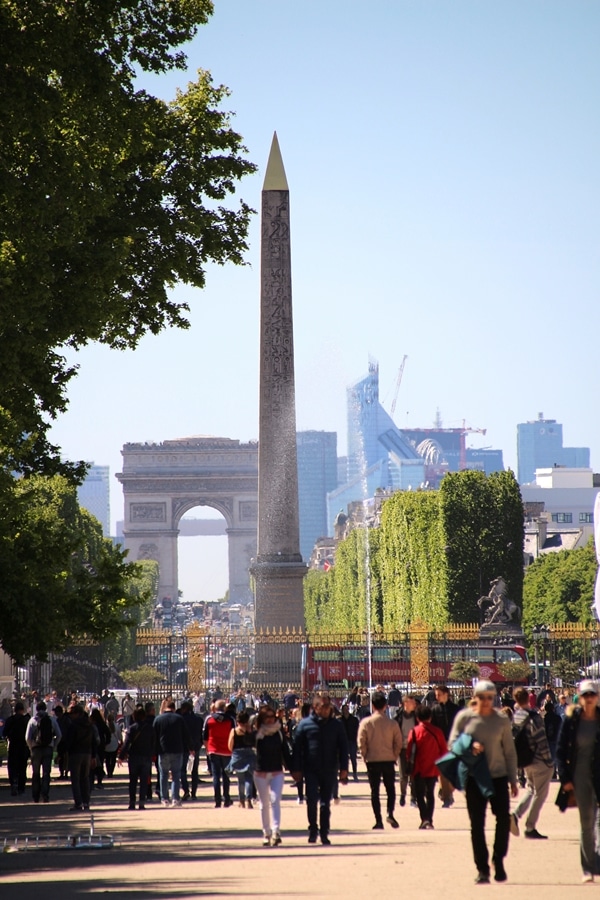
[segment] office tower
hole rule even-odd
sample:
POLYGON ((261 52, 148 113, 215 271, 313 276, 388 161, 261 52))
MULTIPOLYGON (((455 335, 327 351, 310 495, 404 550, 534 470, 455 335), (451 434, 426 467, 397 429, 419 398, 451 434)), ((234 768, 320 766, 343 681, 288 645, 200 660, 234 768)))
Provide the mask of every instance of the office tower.
POLYGON ((337 436, 336 432, 314 431, 297 432, 298 483, 300 538, 300 550, 305 561, 309 560, 317 539, 327 535, 327 493, 336 489, 338 484, 337 467, 337 436))
POLYGON ((101 523, 104 536, 110 536, 110 494, 109 467, 92 464, 83 483, 78 487, 78 499, 79 505, 89 511, 101 523))
POLYGON ((590 463, 590 453, 589 448, 579 447, 563 447, 563 426, 552 419, 545 419, 543 413, 539 412, 537 420, 517 424, 518 480, 520 484, 529 484, 535 482, 535 470, 539 468, 547 468, 555 466, 565 466, 571 468, 588 468, 590 463))

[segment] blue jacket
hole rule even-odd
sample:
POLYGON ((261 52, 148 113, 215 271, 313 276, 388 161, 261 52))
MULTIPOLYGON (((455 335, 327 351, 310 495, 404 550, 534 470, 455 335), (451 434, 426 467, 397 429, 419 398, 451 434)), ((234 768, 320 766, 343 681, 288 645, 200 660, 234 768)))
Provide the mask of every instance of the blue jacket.
POLYGON ((335 773, 339 771, 348 771, 348 748, 345 730, 341 723, 334 717, 324 718, 319 717, 312 711, 307 718, 302 719, 295 730, 292 765, 292 772, 335 773))
POLYGON ((450 751, 442 757, 436 761, 436 765, 441 773, 447 778, 456 789, 464 791, 469 775, 474 779, 483 796, 487 798, 494 796, 494 787, 484 752, 476 755, 472 751, 471 747, 473 740, 472 736, 463 732, 455 740, 450 751))

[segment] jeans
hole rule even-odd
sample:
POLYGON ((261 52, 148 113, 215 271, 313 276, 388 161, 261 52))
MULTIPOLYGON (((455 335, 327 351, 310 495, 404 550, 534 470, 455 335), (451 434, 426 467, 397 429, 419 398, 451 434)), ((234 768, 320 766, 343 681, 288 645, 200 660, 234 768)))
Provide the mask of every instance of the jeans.
POLYGON ((374 762, 367 762, 367 770, 371 792, 371 804, 375 816, 376 822, 381 822, 380 783, 382 779, 383 781, 387 796, 387 812, 388 816, 393 816, 396 796, 395 787, 395 769, 393 761, 378 761, 374 762))
POLYGON ((79 807, 84 806, 89 806, 90 798, 90 765, 91 757, 89 753, 69 753, 69 763, 71 783, 73 798, 75 806, 79 807))
POLYGON ((226 803, 231 804, 230 791, 230 779, 226 768, 231 761, 231 757, 219 754, 211 753, 209 754, 213 783, 214 795, 215 803, 220 806, 222 802, 221 787, 221 780, 222 782, 224 799, 226 803))
POLYGON ((136 787, 139 780, 139 803, 140 807, 144 806, 147 795, 148 782, 151 776, 152 758, 143 756, 129 756, 128 760, 129 774, 129 801, 131 806, 135 805, 136 797, 136 787))
POLYGON ((408 786, 410 780, 411 790, 411 800, 414 796, 414 786, 408 774, 408 764, 406 752, 406 748, 403 747, 400 753, 399 759, 400 777, 400 790, 401 796, 406 796, 408 786))
POLYGON ((281 820, 280 809, 281 798, 284 784, 284 772, 276 772, 258 773, 254 772, 254 781, 260 801, 263 832, 265 836, 269 836, 273 833, 279 833, 281 820))
POLYGON ((53 747, 51 746, 34 746, 31 751, 32 769, 32 797, 35 802, 39 802, 41 796, 47 800, 49 796, 50 779, 53 755, 53 747))
POLYGON ((535 830, 541 809, 547 798, 554 768, 552 763, 549 767, 545 762, 536 760, 533 764, 525 768, 526 782, 526 792, 517 805, 514 812, 519 819, 529 810, 525 824, 526 831, 535 830))
POLYGON ((160 777, 160 791, 162 801, 169 800, 169 770, 172 774, 171 799, 173 801, 179 800, 181 770, 183 753, 161 753, 158 758, 160 777))
POLYGON ((304 776, 309 832, 312 837, 320 832, 321 837, 328 837, 330 822, 330 804, 333 793, 334 784, 337 778, 337 772, 305 772, 304 776))
POLYGON ((593 875, 600 874, 600 826, 598 801, 593 786, 591 778, 577 778, 577 768, 575 774, 574 787, 579 814, 581 831, 580 838, 580 859, 583 873, 593 875))
MULTIPOLYGON (((192 757, 191 786, 191 796, 196 797, 199 780, 198 770, 199 766, 199 750, 197 750, 192 757)), ((188 752, 183 755, 181 774, 181 786, 184 796, 187 797, 190 795, 190 786, 188 783, 188 776, 187 769, 190 753, 188 752)))
POLYGON ((435 804, 435 787, 437 779, 436 776, 430 777, 415 775, 413 780, 416 798, 420 813, 421 821, 432 823, 435 804))
MULTIPOLYGON (((489 855, 484 833, 486 812, 488 801, 482 794, 473 778, 468 776, 466 788, 467 808, 471 825, 471 836, 475 865, 480 872, 489 874, 489 855)), ((496 818, 496 824, 493 857, 493 862, 502 862, 508 850, 510 826, 510 803, 508 783, 508 777, 493 778, 494 796, 489 799, 490 807, 496 818)))

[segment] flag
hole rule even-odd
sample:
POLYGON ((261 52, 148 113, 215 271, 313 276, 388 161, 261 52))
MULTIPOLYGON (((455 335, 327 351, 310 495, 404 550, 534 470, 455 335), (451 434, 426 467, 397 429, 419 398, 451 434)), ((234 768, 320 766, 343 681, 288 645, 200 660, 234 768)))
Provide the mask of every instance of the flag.
POLYGON ((331 565, 327 559, 326 559, 323 564, 323 569, 326 573, 331 567, 331 565))

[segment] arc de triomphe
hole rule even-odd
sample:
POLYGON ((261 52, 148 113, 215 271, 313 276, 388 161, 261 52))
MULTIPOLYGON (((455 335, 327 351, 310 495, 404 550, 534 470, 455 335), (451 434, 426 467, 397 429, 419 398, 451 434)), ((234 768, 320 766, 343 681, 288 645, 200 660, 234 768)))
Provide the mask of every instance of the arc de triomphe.
POLYGON ((246 603, 252 600, 248 570, 257 548, 258 482, 258 442, 243 444, 233 439, 210 437, 191 437, 157 443, 129 443, 122 446, 123 472, 116 475, 124 488, 124 545, 129 551, 129 560, 156 559, 160 568, 159 597, 177 597, 178 583, 177 540, 179 519, 195 506, 211 506, 226 518, 229 558, 229 602, 246 603))

